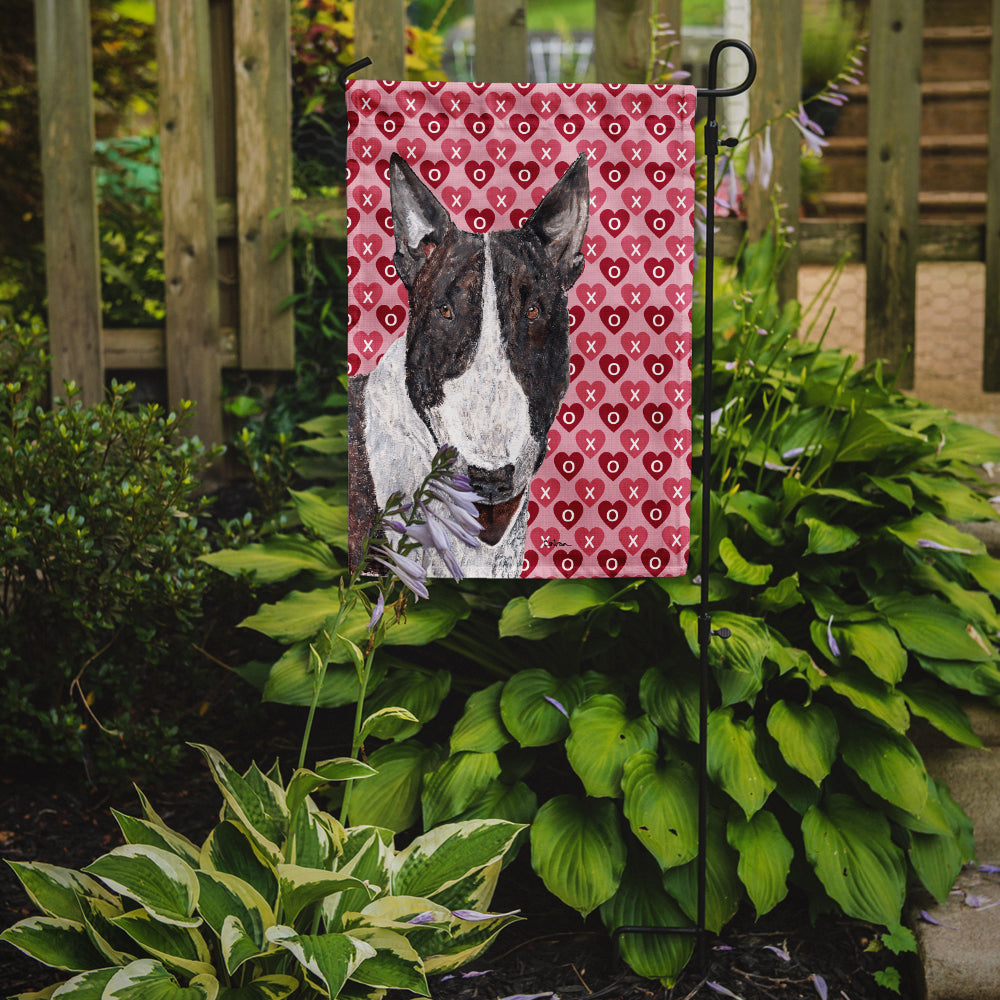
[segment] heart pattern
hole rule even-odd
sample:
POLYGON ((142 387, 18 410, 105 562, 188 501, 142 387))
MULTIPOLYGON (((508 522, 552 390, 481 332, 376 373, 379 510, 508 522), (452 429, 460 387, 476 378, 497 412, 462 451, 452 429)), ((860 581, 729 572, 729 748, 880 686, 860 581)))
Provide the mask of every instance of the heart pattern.
POLYGON ((584 272, 569 292, 571 385, 551 430, 547 454, 526 495, 530 520, 521 577, 546 578, 671 576, 686 573, 689 540, 691 312, 693 263, 695 92, 692 88, 617 84, 485 84, 348 81, 348 374, 367 374, 407 326, 407 298, 392 261, 394 244, 387 172, 390 153, 405 157, 459 226, 474 233, 519 227, 553 184, 581 153, 587 157, 591 217, 583 246, 584 272))

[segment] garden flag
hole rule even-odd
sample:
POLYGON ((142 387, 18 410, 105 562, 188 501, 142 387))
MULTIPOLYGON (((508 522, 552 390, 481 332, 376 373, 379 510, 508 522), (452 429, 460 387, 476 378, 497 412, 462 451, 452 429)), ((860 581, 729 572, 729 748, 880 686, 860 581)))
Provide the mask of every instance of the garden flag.
MULTIPOLYGON (((432 457, 444 444, 458 449, 457 467, 479 496, 479 546, 453 545, 464 575, 475 577, 626 577, 679 575, 686 572, 689 533, 695 89, 670 85, 348 82, 349 129, 347 158, 350 417, 350 491, 352 552, 391 492, 413 493, 429 470, 432 457)), ((444 575, 445 569, 432 561, 428 575, 444 575)))

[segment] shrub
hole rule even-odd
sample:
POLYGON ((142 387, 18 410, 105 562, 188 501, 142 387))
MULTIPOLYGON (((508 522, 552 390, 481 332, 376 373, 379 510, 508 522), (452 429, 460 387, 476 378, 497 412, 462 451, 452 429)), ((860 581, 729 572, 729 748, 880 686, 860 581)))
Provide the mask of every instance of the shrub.
POLYGON ((517 914, 487 913, 502 862, 521 828, 501 821, 450 824, 397 850, 389 830, 360 826, 347 829, 314 803, 310 795, 329 783, 369 778, 373 769, 353 759, 339 758, 296 770, 285 786, 276 766, 265 774, 254 764, 242 775, 211 747, 201 747, 224 800, 223 816, 200 847, 168 827, 141 795, 144 819, 115 813, 127 842, 79 872, 47 864, 14 862, 11 867, 42 914, 19 921, 0 937, 45 964, 75 975, 57 990, 65 996, 242 998, 381 997, 394 988, 429 997, 426 975, 453 970, 477 957, 517 914))
POLYGON ((205 531, 197 521, 204 502, 194 500, 198 474, 208 458, 205 447, 184 433, 188 404, 176 416, 151 406, 129 409, 130 386, 113 384, 105 402, 83 407, 74 386, 66 386, 66 400, 43 410, 45 358, 40 351, 41 325, 0 323, 0 587, 0 664, 3 680, 0 738, 6 757, 63 763, 83 757, 89 767, 118 769, 144 756, 173 751, 176 737, 168 722, 159 722, 152 678, 163 681, 190 663, 185 640, 196 624, 207 574, 196 558, 206 550, 205 531), (133 700, 145 690, 142 719, 133 712, 133 700), (150 739, 162 727, 159 743, 150 739))

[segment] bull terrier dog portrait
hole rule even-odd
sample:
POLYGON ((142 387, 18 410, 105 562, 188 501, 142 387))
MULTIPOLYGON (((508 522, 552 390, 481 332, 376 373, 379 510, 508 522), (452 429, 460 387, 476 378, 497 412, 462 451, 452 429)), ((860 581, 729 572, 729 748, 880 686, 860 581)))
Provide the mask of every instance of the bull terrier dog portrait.
MULTIPOLYGON (((542 198, 521 228, 477 233, 459 230, 442 204, 402 157, 394 152, 388 167, 392 221, 395 239, 394 266, 408 293, 409 313, 406 334, 393 342, 372 372, 350 379, 350 512, 351 564, 356 566, 364 534, 394 491, 412 495, 429 471, 433 456, 446 444, 458 450, 456 471, 466 475, 478 496, 479 546, 458 543, 453 549, 463 574, 472 577, 519 577, 524 559, 530 482, 545 458, 549 433, 570 383, 570 325, 566 294, 584 270, 583 246, 590 206, 586 157, 580 154, 542 198)), ((428 577, 449 575, 437 552, 424 553, 428 577)))

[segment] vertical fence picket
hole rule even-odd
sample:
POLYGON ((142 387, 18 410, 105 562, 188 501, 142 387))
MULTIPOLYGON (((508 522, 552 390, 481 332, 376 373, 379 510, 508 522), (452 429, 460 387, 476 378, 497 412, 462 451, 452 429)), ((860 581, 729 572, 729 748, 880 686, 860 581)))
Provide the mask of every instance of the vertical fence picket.
POLYGON ((918 246, 919 182, 923 3, 910 0, 871 0, 870 27, 866 237, 866 314, 865 357, 886 359, 894 369, 900 366, 900 388, 912 388, 915 368, 916 270, 918 246))
POLYGON ((992 24, 988 163, 985 255, 986 263, 986 291, 983 366, 983 390, 991 392, 1000 391, 1000 0, 994 0, 992 10, 992 24))
MULTIPOLYGON (((801 64, 802 6, 799 0, 763 0, 751 6, 751 39, 759 66, 764 68, 749 93, 750 123, 751 132, 760 128, 763 124, 797 105, 801 97, 801 64)), ((800 174, 801 136, 792 123, 786 120, 778 120, 772 126, 771 133, 774 156, 774 167, 768 187, 764 189, 756 178, 747 195, 748 232, 751 240, 762 237, 775 218, 773 205, 776 200, 780 207, 780 225, 794 229, 792 236, 794 243, 777 278, 778 294, 783 302, 797 297, 798 271, 800 260, 798 214, 800 199, 800 174)))
POLYGON ((527 80, 527 45, 525 13, 525 0, 474 0, 474 29, 475 51, 474 75, 477 80, 488 82, 514 82, 527 80))
POLYGON ((595 0, 594 59, 597 80, 606 83, 643 83, 647 79, 650 45, 649 31, 652 0, 595 0))
POLYGON ((364 0, 355 4, 355 57, 359 59, 366 56, 372 60, 372 65, 354 75, 359 79, 377 79, 402 80, 406 78, 405 65, 405 29, 406 25, 405 0, 364 0))
POLYGON ((287 0, 258 0, 233 5, 233 61, 236 91, 237 232, 239 252, 239 352, 241 368, 250 369, 290 369, 294 367, 294 331, 292 310, 280 306, 292 294, 293 280, 288 208, 291 200, 290 69, 290 12, 287 0))
POLYGON ((205 441, 222 441, 221 395, 220 388, 218 264, 209 21, 207 0, 161 0, 157 5, 157 57, 159 73, 160 128, 164 231, 164 265, 166 281, 166 353, 169 403, 187 399, 198 402, 192 430, 205 441))
POLYGON ((665 59, 669 49, 669 60, 677 71, 681 70, 683 54, 682 45, 682 0, 653 0, 652 14, 657 32, 654 56, 656 60, 665 59), (665 36, 662 32, 663 28, 668 28, 675 34, 665 36))
POLYGON ((50 352, 52 356, 52 393, 62 395, 64 381, 74 380, 80 388, 83 403, 97 403, 103 398, 103 354, 101 336, 100 275, 95 181, 90 20, 88 0, 35 0, 42 167, 44 188, 44 220, 50 352))

